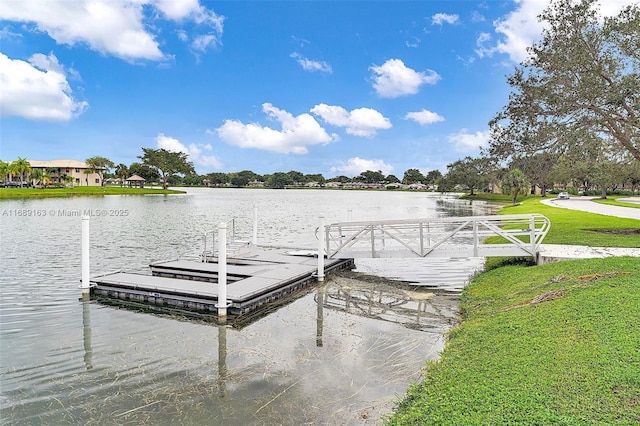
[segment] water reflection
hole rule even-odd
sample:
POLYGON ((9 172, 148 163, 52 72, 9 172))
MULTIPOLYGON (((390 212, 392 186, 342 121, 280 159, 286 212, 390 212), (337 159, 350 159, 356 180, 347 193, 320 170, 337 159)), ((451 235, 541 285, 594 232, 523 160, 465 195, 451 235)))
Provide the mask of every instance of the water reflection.
MULTIPOLYGON (((3 424, 21 425, 44 424, 378 424, 410 382, 418 379, 425 360, 435 358, 444 341, 443 333, 455 320, 456 298, 444 293, 420 291, 358 274, 337 276, 325 285, 304 291, 285 303, 273 305, 259 315, 243 316, 223 327, 205 316, 188 317, 184 312, 165 313, 150 307, 131 309, 97 300, 79 300, 81 223, 76 217, 49 216, 43 217, 0 217, 0 257, 3 269, 0 279, 0 417, 3 424)), ((299 247, 314 246, 318 215, 325 215, 327 223, 348 220, 370 220, 445 215, 450 201, 438 204, 442 197, 430 194, 329 191, 213 190, 199 189, 178 197, 113 197, 1 201, 2 208, 52 211, 72 209, 128 209, 128 217, 103 217, 92 221, 92 275, 117 270, 147 273, 149 263, 177 257, 198 257, 202 232, 238 214, 259 206, 259 243, 299 247)), ((418 281, 448 288, 460 288, 472 272, 464 260, 439 264, 411 262, 370 263, 358 261, 358 271, 402 281, 418 281)), ((464 205, 464 215, 475 208, 464 205)), ((251 233, 250 217, 246 229, 251 233)))
POLYGON ((457 308, 453 302, 459 298, 457 294, 439 290, 427 289, 422 286, 415 286, 408 283, 402 283, 386 280, 380 277, 361 275, 356 273, 342 272, 316 294, 316 301, 318 305, 319 319, 324 307, 368 318, 399 324, 407 328, 428 332, 440 331, 446 329, 457 321, 457 308))
POLYGON ((81 299, 82 309, 83 338, 84 348, 84 359, 85 367, 87 371, 93 369, 92 360, 92 342, 91 344, 92 336, 91 324, 90 303, 90 297, 88 294, 84 294, 81 299))
MULTIPOLYGON (((90 370, 92 356, 103 360, 112 351, 97 352, 91 348, 91 334, 101 335, 112 325, 101 323, 91 326, 90 308, 99 308, 100 313, 129 311, 135 323, 144 323, 146 318, 163 318, 165 330, 172 323, 198 326, 201 330, 202 347, 211 349, 195 352, 199 360, 191 367, 167 370, 163 365, 141 365, 139 374, 152 368, 158 368, 150 383, 140 383, 141 390, 130 388, 123 379, 130 373, 114 371, 107 374, 107 380, 118 384, 118 393, 126 389, 129 397, 138 399, 137 405, 113 396, 104 402, 94 401, 91 413, 111 407, 116 418, 129 422, 162 422, 170 412, 176 422, 200 422, 224 424, 290 424, 302 422, 318 424, 378 424, 381 415, 392 408, 396 395, 403 391, 408 380, 417 380, 423 360, 435 357, 443 342, 442 333, 456 321, 457 296, 449 293, 434 293, 372 276, 343 271, 329 276, 326 282, 311 289, 305 289, 282 301, 252 312, 248 317, 230 317, 226 325, 216 323, 216 315, 189 315, 185 312, 164 308, 108 299, 81 300, 86 368, 90 370), (187 400, 196 405, 184 413, 187 400), (154 394, 141 396, 143 389, 154 394)), ((119 359, 155 356, 139 352, 140 346, 148 345, 143 339, 134 338, 117 350, 119 359)), ((173 362, 188 362, 193 356, 193 349, 177 341, 179 355, 173 356, 173 362)), ((161 341, 172 340, 170 334, 161 341)))
POLYGON ((224 398, 226 395, 227 365, 226 366, 227 348, 227 329, 226 325, 222 324, 218 326, 218 394, 220 398, 224 398))

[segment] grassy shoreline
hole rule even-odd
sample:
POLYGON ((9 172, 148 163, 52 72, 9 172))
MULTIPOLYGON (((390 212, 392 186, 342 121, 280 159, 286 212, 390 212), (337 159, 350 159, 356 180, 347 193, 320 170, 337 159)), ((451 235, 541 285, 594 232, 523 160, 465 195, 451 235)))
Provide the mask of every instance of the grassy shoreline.
MULTIPOLYGON (((537 266, 519 265, 504 266, 479 274, 463 292, 461 303, 463 322, 449 333, 448 342, 439 360, 428 364, 423 381, 412 386, 387 421, 388 425, 533 424, 640 424, 640 334, 637 330, 640 319, 640 258, 625 257, 568 261, 537 266)), ((545 206, 539 202, 540 197, 529 197, 519 206, 502 208, 502 214, 539 213, 551 218, 552 228, 544 243, 636 247, 640 246, 640 236, 598 232, 591 229, 619 229, 640 228, 639 220, 621 219, 545 206)))
POLYGON ((48 188, 44 189, 34 188, 0 188, 0 200, 5 199, 42 198, 63 197, 88 196, 123 195, 151 195, 182 194, 184 191, 165 189, 147 188, 132 188, 122 187, 105 186, 101 187, 86 187, 64 188, 48 188))

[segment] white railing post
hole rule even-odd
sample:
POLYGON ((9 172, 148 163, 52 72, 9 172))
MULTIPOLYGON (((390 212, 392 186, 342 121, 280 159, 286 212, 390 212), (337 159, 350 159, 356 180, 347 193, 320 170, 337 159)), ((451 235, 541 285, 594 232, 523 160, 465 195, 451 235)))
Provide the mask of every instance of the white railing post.
POLYGON ((320 216, 319 219, 320 222, 318 234, 318 265, 317 278, 318 282, 323 282, 325 274, 325 266, 324 268, 325 260, 324 258, 325 254, 325 233, 324 216, 320 216))
POLYGON ((218 310, 218 317, 220 321, 225 322, 227 315, 227 250, 226 246, 227 236, 227 223, 220 223, 218 232, 219 234, 218 242, 219 246, 218 251, 218 264, 219 268, 218 277, 218 303, 216 307, 218 310))
POLYGON ((530 235, 531 253, 533 257, 534 260, 536 260, 536 234, 535 221, 535 217, 531 215, 530 220, 530 235))
POLYGON ((258 223, 258 210, 256 205, 254 205, 253 208, 253 231, 252 244, 257 247, 257 243, 258 223))
POLYGON ((82 280, 81 287, 83 295, 90 293, 90 229, 89 225, 90 217, 87 215, 83 215, 82 220, 82 232, 81 249, 82 255, 81 259, 82 269, 82 280))
POLYGON ((473 223, 473 243, 474 257, 478 257, 478 246, 479 242, 478 235, 478 227, 477 222, 474 218, 473 223))

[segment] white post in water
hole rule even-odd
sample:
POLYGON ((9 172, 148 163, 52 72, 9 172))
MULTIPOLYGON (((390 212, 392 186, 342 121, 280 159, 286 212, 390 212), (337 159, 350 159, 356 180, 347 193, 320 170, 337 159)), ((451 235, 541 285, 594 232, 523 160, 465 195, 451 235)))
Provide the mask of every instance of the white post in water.
POLYGON ((226 246, 227 238, 227 224, 223 222, 219 224, 218 253, 218 263, 219 267, 218 280, 218 303, 216 306, 218 310, 218 319, 225 322, 227 315, 227 250, 226 246))
POLYGON ((318 265, 317 278, 318 282, 323 282, 325 274, 324 275, 324 271, 325 239, 325 235, 324 216, 319 216, 320 224, 318 234, 319 232, 318 239, 319 243, 318 244, 318 265))
POLYGON ((258 210, 256 205, 254 205, 253 208, 253 233, 252 244, 257 247, 257 241, 258 223, 257 219, 258 215, 258 210))
POLYGON ((90 230, 89 223, 90 217, 87 215, 83 215, 82 220, 81 254, 82 276, 82 280, 81 284, 82 294, 85 295, 90 293, 90 230))

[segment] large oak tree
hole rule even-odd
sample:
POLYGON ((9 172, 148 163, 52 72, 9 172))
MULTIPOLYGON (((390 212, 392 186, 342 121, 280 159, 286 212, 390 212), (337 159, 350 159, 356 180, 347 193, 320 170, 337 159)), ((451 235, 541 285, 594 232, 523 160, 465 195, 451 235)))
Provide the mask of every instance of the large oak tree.
POLYGON ((106 157, 98 156, 94 156, 85 160, 86 164, 89 165, 89 169, 90 173, 98 173, 101 185, 104 185, 104 173, 109 171, 110 169, 114 167, 114 163, 106 157))
POLYGON ((571 150, 580 151, 588 141, 577 136, 587 131, 626 149, 636 160, 640 160, 640 8, 637 4, 626 7, 616 16, 604 19, 599 15, 597 0, 554 0, 539 18, 546 26, 541 41, 529 48, 529 56, 507 80, 513 90, 508 103, 490 123, 492 137, 489 152, 498 158, 507 159, 515 155, 531 155, 537 152, 564 153, 571 150))
POLYGON ((143 164, 158 172, 162 180, 163 188, 167 190, 169 177, 179 174, 186 175, 195 172, 193 164, 187 160, 187 154, 182 152, 174 152, 163 149, 142 148, 144 155, 137 157, 142 160, 143 164))

